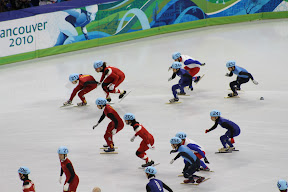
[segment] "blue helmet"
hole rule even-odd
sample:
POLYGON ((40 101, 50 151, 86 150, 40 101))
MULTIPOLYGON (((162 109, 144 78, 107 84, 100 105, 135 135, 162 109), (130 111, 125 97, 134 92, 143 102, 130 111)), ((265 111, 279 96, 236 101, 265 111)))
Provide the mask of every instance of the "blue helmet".
POLYGON ((68 152, 69 152, 67 147, 63 146, 60 146, 58 149, 58 154, 68 154, 68 152))
POLYGON ((183 140, 184 139, 185 139, 187 135, 185 135, 187 134, 183 132, 179 132, 176 134, 176 138, 177 137, 183 140))
POLYGON ((234 67, 235 67, 236 63, 235 61, 231 60, 227 62, 226 65, 227 68, 234 67))
POLYGON ((174 69, 180 69, 182 66, 183 65, 179 62, 174 62, 171 67, 174 69))
POLYGON ((221 116, 221 112, 217 110, 214 110, 210 112, 210 116, 212 117, 216 117, 221 116))
POLYGON ((157 171, 153 166, 149 166, 145 168, 145 172, 149 174, 155 175, 157 172, 157 171))
POLYGON ((170 143, 173 144, 179 144, 183 141, 178 137, 174 137, 170 139, 170 143))
POLYGON ((98 60, 94 62, 94 69, 98 68, 103 66, 104 62, 102 60, 98 60))
POLYGON ((30 172, 29 168, 23 166, 18 169, 18 173, 25 174, 30 174, 30 172))
POLYGON ((97 98, 95 102, 97 106, 98 105, 105 105, 107 102, 108 101, 104 98, 100 97, 98 98, 97 98))
POLYGON ((181 58, 181 53, 177 52, 173 53, 172 56, 173 60, 175 60, 179 58, 180 56, 181 58))
POLYGON ((69 81, 72 82, 79 79, 79 74, 75 73, 71 74, 69 77, 69 81))
POLYGON ((281 190, 286 190, 288 187, 287 181, 280 179, 277 183, 277 185, 280 191, 281 190))
POLYGON ((131 113, 126 113, 124 116, 124 120, 134 120, 135 119, 135 115, 131 113))

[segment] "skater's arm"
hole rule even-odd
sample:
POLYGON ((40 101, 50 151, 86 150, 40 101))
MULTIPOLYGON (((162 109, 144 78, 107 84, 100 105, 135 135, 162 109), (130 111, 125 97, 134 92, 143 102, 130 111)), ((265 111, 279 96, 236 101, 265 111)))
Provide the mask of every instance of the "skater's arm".
POLYGON ((173 73, 171 79, 174 79, 176 77, 176 73, 173 73))
POLYGON ((60 177, 63 175, 63 170, 61 166, 60 177))
POLYGON ((69 163, 66 165, 69 171, 71 176, 70 177, 68 181, 67 182, 67 183, 71 183, 75 176, 75 173, 71 164, 72 163, 69 163))
POLYGON ((213 130, 218 126, 218 122, 216 121, 214 125, 209 129, 208 128, 208 132, 212 131, 213 130))
POLYGON ((188 59, 184 62, 184 65, 195 64, 197 64, 201 66, 201 64, 198 60, 188 59))
POLYGON ((114 123, 115 127, 113 128, 117 129, 118 125, 118 121, 116 117, 111 113, 108 113, 107 115, 114 123))
POLYGON ((164 182, 162 182, 163 186, 163 188, 170 192, 174 192, 173 191, 170 187, 169 189, 169 185, 168 187, 164 182))
POLYGON ((248 76, 251 80, 254 80, 253 76, 249 73, 247 72, 240 72, 239 75, 244 75, 248 76))
POLYGON ((192 150, 197 151, 204 159, 205 155, 203 152, 197 145, 193 144, 191 144, 191 143, 186 146, 188 147, 192 150))
POLYGON ((180 152, 179 154, 183 157, 187 158, 188 159, 194 164, 195 162, 193 158, 191 156, 184 152, 180 152))
POLYGON ((104 111, 100 118, 98 122, 98 124, 102 122, 104 120, 105 116, 104 111))
POLYGON ((74 89, 71 95, 69 100, 72 101, 75 96, 79 90, 80 90, 84 87, 81 85, 80 86, 80 82, 74 89))
POLYGON ((233 76, 233 72, 231 71, 228 75, 229 77, 233 76))
POLYGON ((151 192, 151 189, 147 183, 146 188, 146 192, 151 192))
POLYGON ((221 124, 222 127, 227 128, 230 132, 231 133, 230 138, 234 137, 233 136, 234 131, 233 126, 232 126, 229 124, 225 122, 221 124))

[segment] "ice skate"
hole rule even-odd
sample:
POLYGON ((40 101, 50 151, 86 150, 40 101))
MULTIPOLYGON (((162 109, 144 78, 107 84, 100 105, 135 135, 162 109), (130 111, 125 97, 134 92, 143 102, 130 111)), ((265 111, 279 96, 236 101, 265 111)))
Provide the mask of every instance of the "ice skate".
POLYGON ((103 150, 108 153, 109 152, 114 152, 116 150, 114 148, 110 148, 110 147, 106 149, 103 150))
POLYGON ((228 149, 229 152, 231 152, 235 150, 235 147, 234 146, 232 147, 229 146, 228 149))
POLYGON ((222 153, 229 152, 229 149, 227 148, 223 148, 225 147, 221 148, 218 150, 221 154, 222 153))
POLYGON ((197 81, 199 81, 201 77, 199 76, 195 77, 195 78, 194 82, 197 83, 199 82, 197 81))
POLYGON ((174 103, 179 101, 179 98, 174 98, 169 100, 170 103, 174 103))
POLYGON ((183 181, 185 184, 190 183, 195 183, 194 179, 193 178, 191 179, 187 179, 183 181))
POLYGON ((107 97, 106 98, 107 102, 110 103, 111 101, 111 97, 109 96, 107 97))
POLYGON ((77 103, 77 106, 83 106, 87 105, 87 102, 80 102, 82 103, 77 103))
POLYGON ((228 97, 234 97, 238 96, 238 93, 230 93, 229 92, 228 97))
POLYGON ((151 166, 154 164, 154 161, 152 160, 146 163, 141 165, 142 167, 146 167, 151 166))
POLYGON ((186 95, 186 93, 184 92, 178 92, 177 95, 186 95))
POLYGON ((210 168, 206 167, 206 168, 201 167, 200 170, 203 171, 210 171, 210 168))
POLYGON ((65 102, 64 101, 63 106, 67 106, 72 105, 72 101, 69 100, 65 102))
POLYGON ((205 177, 199 177, 196 181, 196 183, 200 183, 203 182, 204 179, 205 181, 205 177))
POLYGON ((126 91, 124 90, 122 91, 121 92, 119 96, 119 99, 122 99, 126 93, 126 91))

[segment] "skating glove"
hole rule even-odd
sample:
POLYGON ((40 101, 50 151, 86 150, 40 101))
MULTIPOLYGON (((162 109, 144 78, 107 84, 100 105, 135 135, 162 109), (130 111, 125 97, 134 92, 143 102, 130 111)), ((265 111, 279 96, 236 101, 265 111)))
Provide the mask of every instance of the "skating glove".
POLYGON ((111 90, 114 90, 115 85, 114 84, 110 84, 109 89, 109 90, 113 91, 111 90))
POLYGON ((68 191, 69 189, 69 183, 66 183, 63 188, 64 191, 68 191))
POLYGON ((93 131, 99 124, 98 122, 97 124, 93 126, 93 131))
POLYGON ((173 158, 170 162, 170 164, 173 164, 175 160, 173 158))
POLYGON ((153 146, 151 146, 151 144, 146 145, 150 148, 148 149, 154 150, 156 148, 153 146))
POLYGON ((115 135, 117 131, 117 129, 113 129, 112 131, 112 135, 115 135))
POLYGON ((167 80, 170 81, 172 80, 172 77, 171 77, 167 80))
POLYGON ((135 135, 130 139, 131 142, 135 142, 134 141, 136 137, 135 135))
POLYGON ((208 133, 210 131, 207 129, 206 128, 205 133, 208 133))
POLYGON ((59 178, 59 182, 61 185, 62 181, 62 176, 60 176, 59 178))
POLYGON ((255 80, 253 80, 253 83, 256 85, 258 85, 258 82, 255 80))
POLYGON ((204 158, 204 162, 208 164, 209 164, 209 162, 207 158, 205 156, 204 158))
POLYGON ((169 72, 172 68, 171 65, 168 69, 169 72))
POLYGON ((202 63, 201 66, 205 66, 206 64, 207 63, 202 63))
POLYGON ((229 73, 226 73, 225 76, 229 77, 229 73))
POLYGON ((193 87, 191 86, 189 86, 189 90, 193 91, 193 87))

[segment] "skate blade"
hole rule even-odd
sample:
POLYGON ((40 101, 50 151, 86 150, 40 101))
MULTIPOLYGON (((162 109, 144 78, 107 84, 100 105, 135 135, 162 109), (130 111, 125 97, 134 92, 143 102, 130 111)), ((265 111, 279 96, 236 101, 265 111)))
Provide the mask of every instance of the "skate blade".
POLYGON ((165 104, 178 104, 183 102, 174 102, 170 103, 172 102, 168 102, 165 104))
POLYGON ((241 98, 239 96, 235 96, 231 97, 227 96, 223 98, 241 98))
MULTIPOLYGON (((157 163, 150 166, 154 167, 160 164, 161 163, 157 163)), ((145 169, 147 167, 137 167, 140 169, 145 169)))
MULTIPOLYGON (((99 149, 108 149, 110 147, 102 147, 99 149)), ((118 149, 118 147, 114 147, 114 149, 118 149)))
POLYGON ((194 83, 197 84, 198 84, 200 80, 204 77, 205 74, 203 74, 197 82, 194 83))
POLYGON ((118 152, 100 152, 100 154, 118 154, 118 152))
POLYGON ((125 92, 127 93, 120 99, 118 103, 119 103, 130 93, 132 92, 130 90, 129 92, 125 92))
POLYGON ((232 151, 222 152, 218 152, 220 151, 216 152, 215 153, 215 154, 222 153, 232 153, 232 151))
POLYGON ((75 107, 83 107, 90 106, 88 104, 83 106, 82 105, 78 106, 79 105, 72 106, 75 107))
POLYGON ((69 104, 67 105, 63 105, 59 107, 62 108, 68 107, 73 105, 75 104, 69 104))

